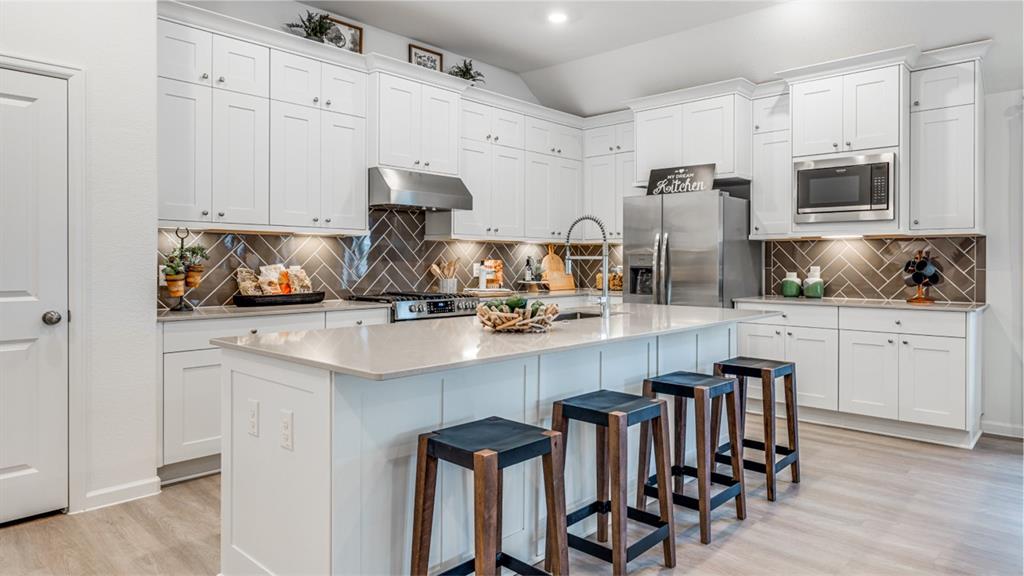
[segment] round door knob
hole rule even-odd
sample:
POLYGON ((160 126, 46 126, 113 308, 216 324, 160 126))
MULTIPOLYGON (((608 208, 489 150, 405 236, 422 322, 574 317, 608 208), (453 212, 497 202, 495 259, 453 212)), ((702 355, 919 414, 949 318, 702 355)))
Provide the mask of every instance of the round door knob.
POLYGON ((50 310, 45 312, 42 316, 42 320, 45 324, 50 325, 55 325, 61 322, 63 316, 58 312, 54 310, 50 310))
POLYGON ((331 218, 326 218, 325 221, 325 223, 331 223, 331 218))
POLYGON ((201 75, 201 79, 207 79, 209 78, 209 74, 207 73, 202 73, 201 75))
POLYGON ((254 328, 252 329, 250 329, 250 334, 256 334, 258 333, 258 329, 254 328))
POLYGON ((225 216, 225 212, 221 211, 217 213, 219 217, 223 217, 225 216))
POLYGON ((219 76, 217 81, 220 83, 224 83, 226 80, 227 79, 223 76, 219 76))
POLYGON ((329 99, 325 101, 325 105, 328 106, 330 106, 332 103, 330 99, 329 99))
POLYGON ((313 220, 314 223, 319 222, 319 218, 318 217, 314 217, 313 220))
POLYGON ((207 216, 209 215, 209 211, 207 210, 203 210, 200 215, 207 216))
POLYGON ((913 103, 913 106, 920 106, 920 104, 919 100, 915 100, 913 103))
POLYGON ((314 97, 313 100, 314 103, 318 103, 319 101, 319 97, 314 97))

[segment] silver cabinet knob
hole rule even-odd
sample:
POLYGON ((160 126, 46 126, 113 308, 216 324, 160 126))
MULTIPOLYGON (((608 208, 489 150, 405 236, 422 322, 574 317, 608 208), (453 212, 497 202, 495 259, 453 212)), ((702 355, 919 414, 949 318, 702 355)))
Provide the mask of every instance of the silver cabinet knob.
POLYGON ((258 329, 254 328, 252 329, 250 329, 250 334, 256 334, 258 333, 258 329))
POLYGON ((314 103, 318 103, 319 101, 319 97, 316 96, 312 98, 314 103))
POLYGON ((845 143, 847 147, 850 147, 852 145, 850 141, 848 141, 845 143))
POLYGON ((550 150, 551 152, 555 152, 556 150, 555 148, 551 148, 550 150))
POLYGON ((490 134, 486 135, 486 137, 487 140, 491 140, 493 135, 490 134))
POLYGON ((325 221, 325 223, 331 223, 331 218, 326 218, 325 221))
POLYGON ((55 325, 61 322, 63 316, 58 312, 54 310, 50 310, 45 312, 42 316, 42 321, 47 325, 55 325))
POLYGON ((496 143, 499 139, 499 137, 498 136, 494 136, 494 140, 496 143))
POLYGON ((920 104, 919 100, 915 100, 914 102, 913 100, 913 106, 920 106, 920 104))
POLYGON ((760 126, 759 128, 759 125, 755 125, 754 128, 755 130, 759 130, 760 126))
POLYGON ((902 320, 896 320, 895 323, 898 327, 899 326, 902 324, 901 321, 902 320))
POLYGON ((559 148, 557 151, 558 154, 561 154, 562 152, 561 148, 560 150, 559 148))
POLYGON ((419 165, 420 163, 420 161, 419 160, 415 160, 414 163, 414 165, 419 165))
POLYGON ((784 313, 781 315, 783 319, 789 318, 787 317, 789 316, 785 313, 784 313))
POLYGON ((608 147, 609 151, 613 151, 615 149, 611 146, 608 147))
POLYGON ((556 234, 560 236, 562 235, 562 232, 560 231, 556 234))
POLYGON ((207 216, 209 215, 209 211, 207 210, 203 210, 201 213, 202 216, 207 216))
POLYGON ((556 233, 557 232, 553 231, 552 230, 551 235, 556 235, 556 233))
POLYGON ((621 145, 616 145, 615 148, 618 149, 616 150, 621 149, 621 145))
POLYGON ((489 227, 485 230, 488 232, 491 232, 492 230, 493 229, 489 227))
POLYGON ((496 233, 500 232, 499 231, 499 229, 498 228, 494 228, 493 232, 494 231, 496 233))
POLYGON ((907 345, 909 345, 909 342, 907 340, 903 340, 902 343, 902 344, 907 345))
POLYGON ((793 336, 793 333, 791 332, 787 332, 788 337, 789 336, 793 336))
POLYGON ((917 219, 913 220, 913 222, 914 225, 918 225, 920 220, 917 219))
POLYGON ((427 160, 424 164, 424 166, 429 166, 430 164, 429 160, 428 162, 427 160))
POLYGON ((754 229, 755 231, 759 231, 759 226, 755 226, 754 229))
POLYGON ((775 334, 777 335, 781 335, 781 331, 779 330, 775 330, 775 334))
POLYGON ((319 218, 317 217, 315 217, 312 219, 314 223, 315 223, 319 222, 319 218))
POLYGON ((221 211, 217 213, 219 217, 223 217, 225 216, 225 212, 221 211))
POLYGON ((226 80, 227 79, 223 76, 219 76, 217 80, 220 83, 224 83, 226 80))
POLYGON ((325 105, 327 106, 331 106, 332 103, 330 99, 328 99, 325 101, 325 105))
POLYGON ((835 143, 835 142, 831 145, 835 148, 839 147, 838 146, 838 143, 835 143))
POLYGON ((357 320, 356 323, 358 325, 362 325, 364 321, 362 320, 357 320))
POLYGON ((209 74, 207 73, 202 73, 201 75, 201 79, 205 79, 204 80, 209 78, 209 74))
POLYGON ((893 344, 894 342, 894 340, 890 338, 886 341, 890 344, 893 344))

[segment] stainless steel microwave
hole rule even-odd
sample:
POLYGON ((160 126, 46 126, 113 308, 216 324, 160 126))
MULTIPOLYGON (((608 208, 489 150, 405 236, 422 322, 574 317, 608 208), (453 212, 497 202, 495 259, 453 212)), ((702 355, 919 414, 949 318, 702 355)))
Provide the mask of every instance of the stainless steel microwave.
POLYGON ((794 162, 794 190, 795 222, 800 223, 889 220, 895 218, 895 185, 896 181, 895 152, 859 155, 819 160, 794 162))

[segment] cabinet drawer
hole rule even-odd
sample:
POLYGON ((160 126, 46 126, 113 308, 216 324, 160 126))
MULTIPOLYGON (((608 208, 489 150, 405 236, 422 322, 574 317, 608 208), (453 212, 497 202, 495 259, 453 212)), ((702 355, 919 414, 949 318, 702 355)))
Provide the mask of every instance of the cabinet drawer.
POLYGON ((839 327, 843 330, 852 330, 907 334, 956 337, 962 338, 966 336, 966 319, 964 313, 954 312, 938 312, 914 310, 890 310, 859 308, 841 308, 839 312, 839 327))
POLYGON ((322 329, 324 325, 324 312, 311 312, 311 313, 239 318, 215 319, 164 323, 164 353, 215 348, 209 341, 213 338, 239 336, 261 332, 273 332, 297 330, 322 329))
POLYGON ((746 321, 752 323, 791 326, 798 326, 814 328, 830 328, 834 329, 838 327, 837 307, 826 306, 791 304, 757 303, 742 302, 735 305, 739 309, 745 309, 779 311, 783 315, 760 320, 746 321))
POLYGON ((390 313, 388 308, 381 308, 379 309, 373 309, 326 312, 326 329, 381 324, 387 324, 390 320, 390 313))

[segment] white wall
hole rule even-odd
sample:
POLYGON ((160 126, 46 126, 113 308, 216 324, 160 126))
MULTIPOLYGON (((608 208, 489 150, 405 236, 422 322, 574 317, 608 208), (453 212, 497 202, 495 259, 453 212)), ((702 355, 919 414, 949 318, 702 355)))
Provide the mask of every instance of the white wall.
POLYGON ((70 396, 84 398, 86 403, 73 421, 81 415, 82 428, 71 430, 71 507, 79 510, 158 491, 155 442, 155 289, 153 266, 156 247, 156 4, 151 2, 0 2, 0 52, 85 68, 85 230, 86 308, 83 338, 85 346, 83 389, 72 389, 70 396))
POLYGON ((1022 90, 1013 90, 988 95, 985 102, 985 187, 984 192, 987 226, 987 254, 986 263, 987 301, 990 305, 984 316, 984 403, 983 430, 994 434, 1024 436, 1022 384, 1022 319, 1024 299, 1021 285, 1024 275, 1022 247, 1022 220, 1024 213, 1022 202, 1024 151, 1022 147, 1022 90))
MULTIPOLYGON (((289 0, 254 1, 212 0, 184 0, 187 3, 247 21, 280 30, 285 22, 299 22, 299 15, 305 15, 306 11, 325 12, 317 8, 289 0)), ((444 69, 462 61, 464 57, 440 48, 374 27, 341 15, 335 16, 363 27, 364 31, 363 53, 375 52, 408 62, 408 44, 412 42, 418 45, 436 49, 444 55, 444 69)), ((535 103, 537 99, 518 74, 474 59, 474 67, 485 74, 485 83, 480 87, 499 93, 535 103)))

